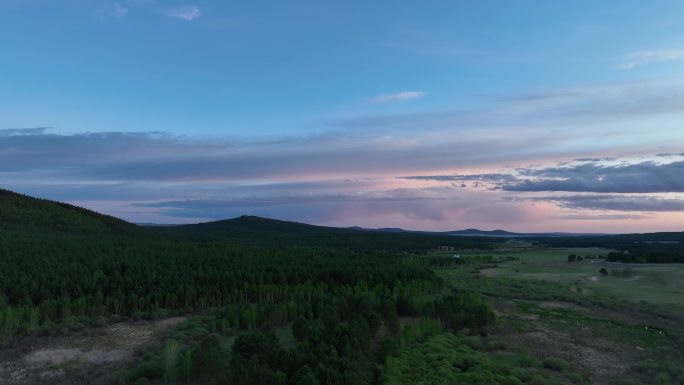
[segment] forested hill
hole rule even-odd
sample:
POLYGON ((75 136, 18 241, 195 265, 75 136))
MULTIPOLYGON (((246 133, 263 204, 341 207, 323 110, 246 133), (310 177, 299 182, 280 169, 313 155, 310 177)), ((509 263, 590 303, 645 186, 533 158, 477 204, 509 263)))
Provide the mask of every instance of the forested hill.
POLYGON ((271 219, 254 216, 243 215, 237 218, 194 224, 171 226, 158 226, 157 228, 168 232, 198 236, 225 237, 234 237, 245 236, 249 237, 258 236, 277 236, 286 237, 312 235, 333 232, 337 233, 352 231, 349 230, 305 224, 301 223, 271 219))
MULTIPOLYGON (((139 226, 114 217, 69 204, 31 197, 6 190, 0 189, 0 237, 5 238, 0 244, 16 249, 20 243, 43 253, 56 247, 66 248, 97 244, 104 247, 111 241, 127 243, 134 240, 203 241, 272 247, 283 246, 331 247, 361 250, 412 251, 430 249, 442 246, 458 248, 488 248, 507 239, 503 237, 490 236, 455 236, 448 233, 368 231, 360 228, 336 228, 263 218, 254 216, 242 216, 237 218, 196 224, 173 226, 139 226)), ((622 252, 611 255, 611 260, 627 262, 684 262, 684 232, 655 233, 614 235, 538 237, 531 236, 521 237, 525 240, 556 247, 604 247, 622 252)))
POLYGON ((280 245, 292 245, 312 247, 335 247, 397 251, 422 250, 442 246, 481 248, 492 242, 501 242, 500 239, 477 237, 469 238, 427 233, 387 233, 319 226, 250 216, 197 224, 173 226, 139 226, 114 217, 65 203, 36 198, 6 190, 0 189, 0 235, 4 240, 5 246, 16 249, 20 243, 41 253, 56 248, 73 248, 96 244, 103 246, 114 240, 121 242, 163 240, 178 242, 189 241, 205 241, 260 246, 276 247, 280 245))
POLYGON ((102 214, 83 208, 69 204, 31 197, 6 190, 0 189, 0 230, 3 236, 18 239, 15 237, 43 238, 51 236, 109 236, 113 235, 122 236, 137 236, 148 232, 138 226, 112 216, 102 214))
POLYGON ((223 241, 261 245, 267 244, 276 245, 290 245, 325 246, 339 248, 384 250, 389 251, 404 251, 432 249, 441 246, 448 246, 462 248, 486 248, 492 244, 506 241, 499 238, 479 237, 456 237, 440 233, 367 231, 362 229, 328 227, 250 216, 242 216, 237 218, 196 224, 173 226, 149 226, 160 233, 195 240, 223 241))

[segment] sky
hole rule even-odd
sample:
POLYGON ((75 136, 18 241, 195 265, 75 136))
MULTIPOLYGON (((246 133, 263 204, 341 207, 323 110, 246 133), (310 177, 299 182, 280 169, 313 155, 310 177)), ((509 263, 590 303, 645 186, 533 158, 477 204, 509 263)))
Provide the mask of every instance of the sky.
POLYGON ((333 226, 396 227, 421 230, 504 229, 514 231, 635 232, 684 231, 684 1, 427 0, 417 1, 290 1, 30 0, 0 0, 0 188, 78 205, 138 223, 192 223, 251 215, 333 226))

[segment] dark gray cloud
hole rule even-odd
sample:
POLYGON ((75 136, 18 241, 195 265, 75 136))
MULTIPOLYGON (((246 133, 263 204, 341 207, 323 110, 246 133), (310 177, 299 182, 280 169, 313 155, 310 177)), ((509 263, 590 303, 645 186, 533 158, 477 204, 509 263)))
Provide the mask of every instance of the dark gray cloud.
MULTIPOLYGON (((481 182, 493 189, 515 192, 532 192, 555 191, 609 193, 651 193, 684 192, 684 161, 680 160, 669 163, 663 163, 648 161, 633 163, 606 164, 607 161, 615 162, 617 158, 581 158, 568 162, 560 162, 556 167, 537 167, 517 168, 509 173, 491 173, 481 174, 408 176, 403 179, 436 181, 481 182)), ((656 157, 675 157, 682 158, 679 154, 661 154, 656 157)))
POLYGON ((402 177, 403 179, 416 180, 439 181, 478 181, 485 182, 508 183, 518 182, 520 179, 511 174, 497 173, 488 173, 486 174, 475 174, 453 175, 439 175, 417 176, 410 176, 402 177))
POLYGON ((589 192, 612 193, 645 193, 684 192, 684 160, 665 164, 648 161, 634 164, 614 165, 603 165, 597 162, 592 162, 569 166, 521 170, 524 180, 513 183, 503 183, 501 189, 508 191, 528 192, 549 191, 589 192))
POLYGON ((595 195, 548 196, 542 197, 512 197, 507 199, 514 201, 527 201, 550 202, 564 208, 590 210, 621 211, 656 212, 673 212, 684 211, 684 200, 680 199, 668 198, 653 196, 604 194, 595 195))

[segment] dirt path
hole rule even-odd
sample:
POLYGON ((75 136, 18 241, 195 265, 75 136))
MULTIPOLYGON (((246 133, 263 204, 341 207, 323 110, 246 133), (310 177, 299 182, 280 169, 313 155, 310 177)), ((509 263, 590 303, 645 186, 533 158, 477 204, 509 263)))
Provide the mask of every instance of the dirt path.
POLYGON ((7 385, 52 384, 74 384, 97 383, 98 378, 105 383, 105 377, 111 377, 117 369, 131 362, 139 351, 154 340, 157 332, 172 327, 185 320, 182 316, 158 321, 134 322, 124 322, 88 330, 82 334, 65 336, 32 338, 21 340, 12 348, 0 350, 0 384, 7 385), (68 370, 70 376, 64 376, 68 370))

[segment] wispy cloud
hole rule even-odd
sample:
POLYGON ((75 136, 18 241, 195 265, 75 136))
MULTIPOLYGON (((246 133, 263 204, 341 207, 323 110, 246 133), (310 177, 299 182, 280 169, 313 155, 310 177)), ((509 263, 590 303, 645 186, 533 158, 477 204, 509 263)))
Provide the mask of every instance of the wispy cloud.
POLYGON ((578 220, 582 221, 593 220, 600 221, 611 220, 639 220, 647 218, 651 218, 647 215, 633 214, 601 214, 597 215, 579 214, 570 214, 559 217, 560 219, 567 220, 578 220))
POLYGON ((674 48, 672 49, 668 49, 652 51, 637 51, 628 55, 625 62, 618 66, 622 69, 630 69, 643 64, 658 62, 679 61, 684 61, 684 48, 674 48))
MULTIPOLYGON (((660 81, 629 82, 579 87, 540 90, 502 95, 479 95, 478 97, 488 102, 482 106, 386 114, 341 116, 329 123, 341 129, 366 129, 392 131, 431 131, 464 129, 470 131, 480 128, 495 128, 513 127, 517 130, 534 131, 537 137, 550 133, 558 137, 568 135, 585 138, 618 131, 624 134, 630 131, 637 135, 644 135, 645 130, 668 131, 669 143, 684 135, 684 131, 673 128, 684 112, 684 79, 673 78, 660 81), (658 127, 645 126, 646 119, 663 119, 658 127), (610 130, 599 126, 610 125, 610 130)), ((374 100, 378 102, 400 101, 402 97, 392 97, 403 93, 379 95, 374 100)))
MULTIPOLYGON (((199 141, 156 133, 133 133, 119 132, 61 135, 38 130, 12 130, 0 132, 0 171, 25 170, 50 170, 56 173, 73 173, 91 178, 115 180, 202 181, 232 181, 261 179, 342 175, 346 177, 385 176, 409 172, 413 175, 426 170, 440 169, 454 165, 471 166, 483 161, 483 157, 492 162, 509 161, 522 157, 529 149, 523 146, 528 140, 524 137, 518 142, 495 140, 488 136, 477 137, 441 138, 437 143, 417 138, 408 141, 402 137, 358 135, 343 133, 337 135, 282 138, 268 142, 239 142, 227 140, 199 141), (483 154, 481 149, 484 145, 491 150, 492 154, 483 154), (510 145, 519 148, 515 154, 510 145)), ((552 145, 539 138, 534 145, 552 145)))
POLYGON ((104 9, 99 13, 98 18, 102 21, 117 19, 123 18, 125 16, 129 13, 129 9, 117 2, 109 6, 104 9))
POLYGON ((0 137, 7 136, 36 135, 45 133, 51 127, 32 127, 30 128, 8 128, 0 129, 0 137))
POLYGON ((513 201, 525 201, 550 202, 564 208, 606 211, 645 212, 677 212, 684 211, 684 200, 673 198, 667 198, 655 196, 606 194, 602 195, 593 194, 593 195, 548 196, 538 197, 510 198, 513 201))
POLYGON ((423 97, 427 94, 422 91, 404 91, 396 93, 386 94, 379 95, 371 99, 370 104, 378 104, 391 103, 412 100, 423 97))
POLYGON ((411 176, 401 177, 404 179, 431 181, 469 181, 492 182, 500 183, 509 182, 513 183, 519 181, 519 179, 511 174, 497 173, 488 173, 486 174, 451 175, 440 175, 418 176, 411 176))
POLYGON ((161 14, 165 16, 176 18, 183 20, 190 21, 194 20, 202 16, 201 10, 196 6, 187 6, 185 7, 181 7, 165 9, 160 11, 161 14))

